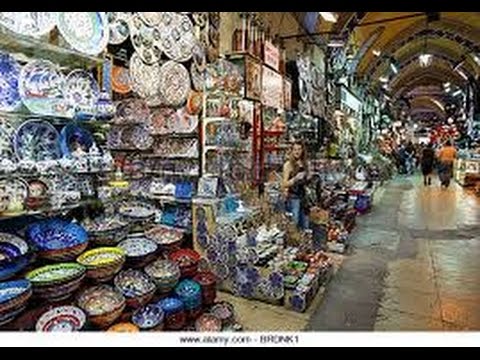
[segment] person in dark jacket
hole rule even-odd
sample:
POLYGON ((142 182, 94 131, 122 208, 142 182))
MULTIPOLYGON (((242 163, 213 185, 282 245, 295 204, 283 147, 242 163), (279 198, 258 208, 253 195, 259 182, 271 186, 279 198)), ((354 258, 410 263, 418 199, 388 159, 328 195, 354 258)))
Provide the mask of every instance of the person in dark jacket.
POLYGON ((435 157, 435 152, 431 143, 429 143, 423 150, 421 156, 421 165, 422 171, 424 178, 424 185, 429 187, 432 183, 432 177, 431 177, 434 169, 435 157))

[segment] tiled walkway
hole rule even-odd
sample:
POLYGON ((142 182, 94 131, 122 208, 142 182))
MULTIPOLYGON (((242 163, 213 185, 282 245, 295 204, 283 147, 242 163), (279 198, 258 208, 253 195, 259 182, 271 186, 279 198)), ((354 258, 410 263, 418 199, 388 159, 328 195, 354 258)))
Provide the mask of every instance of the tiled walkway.
POLYGON ((456 185, 447 190, 441 190, 437 184, 429 188, 424 188, 419 178, 411 179, 401 178, 390 182, 385 188, 383 194, 370 215, 362 217, 352 240, 353 247, 340 270, 330 284, 324 299, 310 321, 309 330, 371 331, 480 330, 480 201, 456 185))

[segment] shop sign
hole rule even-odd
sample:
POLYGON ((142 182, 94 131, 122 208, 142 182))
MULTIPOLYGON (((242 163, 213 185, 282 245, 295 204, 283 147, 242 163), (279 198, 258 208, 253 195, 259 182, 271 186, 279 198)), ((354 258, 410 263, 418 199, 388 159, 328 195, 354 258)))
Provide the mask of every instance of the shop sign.
POLYGON ((264 63, 277 71, 279 71, 280 65, 280 54, 279 50, 274 44, 269 41, 265 41, 264 48, 264 63))
POLYGON ((263 68, 262 85, 262 103, 263 105, 279 109, 284 109, 284 83, 282 75, 266 66, 264 66, 263 68))

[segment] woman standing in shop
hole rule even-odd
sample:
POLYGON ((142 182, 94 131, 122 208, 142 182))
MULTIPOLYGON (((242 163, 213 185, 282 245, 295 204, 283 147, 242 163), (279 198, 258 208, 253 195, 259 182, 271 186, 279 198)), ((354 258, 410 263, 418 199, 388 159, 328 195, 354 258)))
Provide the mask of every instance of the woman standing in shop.
POLYGON ((438 154, 439 166, 439 175, 442 187, 448 188, 450 185, 451 178, 453 174, 453 165, 456 159, 457 155, 457 151, 453 145, 452 141, 450 140, 446 142, 445 146, 441 148, 438 154))
POLYGON ((286 199, 287 211, 292 214, 294 221, 299 228, 303 230, 308 229, 308 219, 306 199, 306 185, 308 177, 308 171, 307 156, 305 147, 302 143, 296 142, 293 145, 288 159, 284 165, 283 170, 283 181, 282 185, 286 199))

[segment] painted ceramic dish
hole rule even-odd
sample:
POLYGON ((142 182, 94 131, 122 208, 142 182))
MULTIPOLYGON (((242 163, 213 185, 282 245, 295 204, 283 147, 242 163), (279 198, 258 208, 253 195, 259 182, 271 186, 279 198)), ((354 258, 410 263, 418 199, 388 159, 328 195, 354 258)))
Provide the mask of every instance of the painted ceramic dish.
POLYGON ((104 12, 60 12, 58 16, 58 29, 62 35, 72 48, 80 52, 90 55, 99 55, 107 46, 109 39, 110 30, 107 17, 104 12))
POLYGON ((158 260, 153 263, 145 267, 145 271, 156 283, 158 289, 160 293, 167 293, 171 291, 175 286, 180 278, 180 270, 178 266, 175 262, 167 260, 158 260))
POLYGON ((14 235, 5 233, 0 233, 0 263, 5 262, 11 261, 20 256, 27 254, 28 250, 28 244, 22 239, 14 235))
POLYGON ((23 103, 32 113, 41 115, 73 117, 73 108, 69 106, 65 99, 65 92, 66 80, 64 76, 60 71, 58 66, 47 60, 33 60, 23 67, 20 73, 19 92, 23 103))
POLYGON ((129 70, 127 68, 120 66, 113 66, 112 71, 111 79, 112 87, 113 91, 119 94, 128 94, 132 90, 129 70))
POLYGON ((196 39, 193 31, 194 29, 192 21, 190 20, 188 16, 175 13, 163 13, 159 26, 160 32, 160 41, 159 43, 164 53, 171 59, 178 62, 185 62, 191 59, 193 52, 194 45, 196 44, 196 39))
POLYGON ((118 103, 117 108, 117 122, 122 123, 137 123, 139 122, 144 123, 149 121, 150 115, 150 109, 147 103, 142 99, 128 99, 118 103))
POLYGON ((8 28, 12 31, 22 35, 37 37, 47 34, 52 30, 53 30, 57 22, 57 12, 2 12, 0 16, 0 23, 8 28))
POLYGON ((133 220, 145 220, 150 218, 155 215, 156 210, 152 206, 148 204, 132 202, 128 202, 121 205, 119 209, 119 213, 120 215, 133 220))
POLYGON ((160 32, 158 27, 149 25, 139 13, 135 13, 129 23, 129 28, 131 41, 136 52, 144 63, 151 65, 158 63, 162 54, 162 50, 159 43, 161 37, 160 32))
POLYGON ((222 329, 222 322, 219 318, 214 315, 210 314, 204 314, 196 320, 195 325, 195 327, 196 331, 201 332, 220 332, 222 329))
POLYGON ((31 289, 32 287, 30 281, 26 280, 15 280, 17 281, 12 281, 0 283, 0 309, 5 310, 12 307, 18 305, 13 302, 17 299, 25 295, 31 294, 31 289))
POLYGON ((85 116, 94 116, 96 111, 96 106, 98 102, 100 94, 99 86, 97 82, 90 73, 83 70, 74 70, 68 74, 66 80, 65 95, 68 105, 75 109, 76 116, 80 117, 85 116))
POLYGON ((106 247, 102 248, 98 248, 90 250, 81 255, 77 260, 78 263, 87 267, 95 267, 108 265, 122 261, 125 257, 125 253, 123 249, 114 247, 106 247))
POLYGON ((125 240, 120 243, 118 247, 124 250, 127 257, 141 257, 146 256, 152 254, 156 252, 158 247, 156 243, 153 241, 143 237, 133 237, 125 240))
POLYGON ((137 326, 131 323, 120 323, 110 327, 108 330, 108 332, 124 333, 133 333, 138 332, 141 330, 137 326))
POLYGON ((89 321, 94 325, 101 328, 107 328, 115 322, 121 315, 126 305, 124 296, 112 287, 104 285, 92 287, 82 292, 77 300, 79 307, 83 309, 87 314, 89 321))
POLYGON ((84 266, 74 263, 61 263, 63 264, 49 265, 33 270, 26 274, 26 279, 30 281, 34 286, 40 286, 52 284, 65 282, 73 279, 78 278, 85 274, 86 269, 84 266))
POLYGON ((59 143, 60 141, 60 146, 63 156, 66 157, 74 156, 78 154, 87 154, 92 146, 94 145, 94 140, 92 134, 85 128, 81 126, 74 123, 70 123, 63 128, 60 134, 59 143))
POLYGON ((86 323, 86 315, 80 308, 73 306, 60 306, 52 309, 43 314, 38 320, 36 324, 36 332, 71 332, 80 331, 86 323))
POLYGON ((167 104, 173 106, 179 106, 186 102, 191 88, 190 85, 190 77, 187 69, 181 64, 171 61, 169 61, 161 66, 159 74, 160 83, 159 90, 162 97, 167 104))
POLYGON ((132 322, 136 325, 143 330, 161 330, 163 327, 164 318, 165 316, 161 306, 151 304, 139 309, 133 314, 132 318, 132 322))
POLYGON ((107 15, 109 23, 110 34, 109 39, 109 43, 115 45, 121 44, 128 39, 130 33, 128 24, 133 14, 132 12, 107 12, 107 15))
POLYGON ((154 26, 159 25, 162 18, 162 13, 160 12, 139 12, 139 15, 145 23, 149 26, 154 26))
POLYGON ((145 99, 149 106, 155 106, 161 104, 160 93, 160 88, 162 79, 161 76, 161 68, 158 62, 150 64, 145 63, 137 52, 131 56, 129 67, 130 71, 130 77, 133 91, 137 93, 141 97, 145 99))
POLYGON ((84 224, 84 226, 87 231, 89 235, 89 241, 95 244, 105 246, 110 246, 115 245, 125 239, 128 234, 129 230, 129 226, 128 222, 123 221, 119 218, 115 216, 111 217, 104 217, 96 219, 92 222, 84 224))
POLYGON ((21 125, 16 132, 14 140, 14 149, 18 160, 30 160, 35 162, 49 160, 55 160, 61 158, 61 152, 59 144, 59 135, 56 129, 49 123, 45 121, 29 120, 21 125))
POLYGON ((0 53, 0 110, 8 112, 18 110, 21 106, 21 99, 19 91, 19 81, 21 68, 19 63, 9 54, 0 53))
POLYGON ((14 153, 12 143, 12 137, 0 126, 0 159, 7 159, 9 160, 14 158, 14 153))
POLYGON ((153 280, 142 271, 130 269, 125 271, 120 272, 115 278, 114 283, 116 287, 126 298, 128 302, 128 300, 147 296, 149 299, 145 299, 146 302, 150 301, 156 289, 156 286, 153 280))

